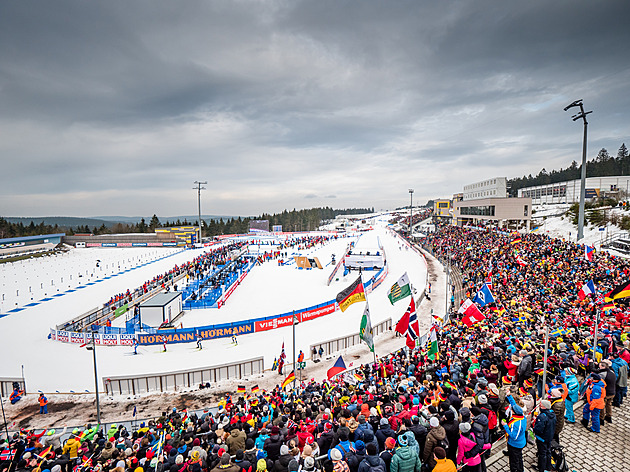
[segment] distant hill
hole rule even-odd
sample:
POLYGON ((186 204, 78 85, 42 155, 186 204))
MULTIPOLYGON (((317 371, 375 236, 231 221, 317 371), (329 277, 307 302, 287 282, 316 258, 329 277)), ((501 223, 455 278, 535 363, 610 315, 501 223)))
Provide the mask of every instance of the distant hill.
POLYGON ((112 227, 117 221, 108 221, 103 219, 78 217, 56 216, 52 217, 48 216, 46 217, 3 217, 6 221, 17 224, 21 223, 25 226, 29 225, 31 221, 36 225, 42 224, 52 226, 57 225, 61 228, 67 228, 80 226, 99 227, 104 224, 107 227, 112 227))
MULTIPOLYGON (((94 218, 106 221, 107 222, 115 222, 131 224, 135 224, 140 222, 143 217, 146 222, 150 221, 152 215, 147 216, 134 216, 130 217, 124 216, 95 216, 94 218)), ((198 220, 198 215, 168 216, 165 217, 157 215, 161 223, 168 221, 175 221, 179 220, 182 221, 186 220, 190 222, 194 222, 198 220)), ((202 215, 202 220, 208 221, 212 219, 217 221, 220 219, 226 221, 232 218, 238 218, 238 216, 212 215, 202 215)))

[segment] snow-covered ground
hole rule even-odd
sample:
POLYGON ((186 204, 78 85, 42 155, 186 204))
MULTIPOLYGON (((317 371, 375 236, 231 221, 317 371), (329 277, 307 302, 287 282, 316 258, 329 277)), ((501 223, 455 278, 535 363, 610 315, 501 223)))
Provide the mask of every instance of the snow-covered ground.
MULTIPOLYGON (((92 354, 76 345, 59 343, 47 339, 50 327, 103 304, 114 294, 137 287, 145 281, 201 254, 203 249, 180 252, 74 292, 0 318, 0 354, 4 360, 0 369, 0 377, 20 377, 22 365, 30 391, 39 390, 49 392, 74 390, 78 392, 93 389, 92 354)), ((254 267, 222 309, 192 310, 183 317, 184 328, 282 313, 330 300, 356 278, 356 272, 325 285, 334 266, 329 263, 333 252, 339 259, 350 239, 341 238, 335 242, 309 250, 305 254, 318 257, 325 269, 299 270, 295 265, 279 266, 273 261, 254 267)), ((143 374, 209 366, 261 356, 265 357, 265 367, 269 367, 284 341, 287 354, 293 350, 291 326, 259 333, 239 336, 238 345, 234 347, 227 338, 204 341, 204 349, 198 352, 193 344, 171 344, 165 354, 160 346, 142 346, 138 348, 139 355, 134 356, 130 347, 102 347, 97 350, 99 379, 111 376, 143 374)), ((419 294, 424 288, 427 276, 425 261, 412 250, 406 249, 385 227, 388 217, 384 216, 371 221, 376 230, 360 234, 357 248, 376 248, 381 240, 390 270, 387 279, 368 296, 373 325, 391 317, 396 322, 404 313, 407 304, 390 305, 387 293, 392 284, 406 271, 419 294)), ((306 352, 311 344, 358 332, 365 304, 359 302, 347 309, 296 326, 296 349, 306 352)), ((14 276, 16 285, 27 290, 30 277, 42 270, 34 260, 28 260, 14 276)), ((139 254, 132 249, 117 249, 115 253, 123 260, 139 254)), ((94 264, 94 252, 75 251, 87 259, 86 264, 94 264)), ((108 249, 95 249, 99 257, 108 249)), ((365 280, 373 274, 364 272, 365 280)))
POLYGON ((87 283, 100 282, 112 277, 133 270, 160 259, 169 259, 172 255, 182 252, 183 248, 131 248, 127 249, 105 248, 86 248, 84 249, 72 249, 65 252, 0 264, 0 315, 46 298, 57 296, 87 283))
MULTIPOLYGON (((565 214, 570 205, 566 204, 555 204, 551 205, 533 205, 535 212, 533 216, 532 228, 538 226, 537 232, 556 238, 564 239, 576 242, 577 234, 577 227, 572 224, 570 215, 565 214)), ((614 225, 609 225, 600 227, 591 225, 584 226, 584 236, 580 243, 593 246, 600 250, 602 241, 615 234, 621 233, 625 234, 627 232, 614 225)), ((615 208, 606 211, 610 213, 617 214, 620 218, 630 214, 622 209, 615 208)), ((610 253, 626 257, 623 254, 610 250, 610 253)))

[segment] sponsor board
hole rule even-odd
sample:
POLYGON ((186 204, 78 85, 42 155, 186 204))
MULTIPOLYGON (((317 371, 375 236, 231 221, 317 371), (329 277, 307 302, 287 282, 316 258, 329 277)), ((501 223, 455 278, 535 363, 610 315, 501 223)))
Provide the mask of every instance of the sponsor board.
POLYGON ((266 320, 260 321, 255 322, 255 332, 265 331, 291 325, 293 315, 289 315, 287 316, 281 316, 266 320))
POLYGON ((86 243, 86 247, 101 247, 101 243, 86 243))
POLYGON ((147 245, 147 243, 131 243, 132 245, 132 247, 146 247, 147 245))
POLYGON ((331 303, 331 304, 321 307, 303 312, 298 314, 299 321, 302 322, 317 318, 323 316, 330 314, 336 311, 337 308, 336 303, 331 303))
POLYGON ((170 330, 154 334, 137 334, 138 344, 145 345, 162 344, 165 339, 167 344, 176 343, 196 342, 197 333, 204 339, 212 339, 237 335, 252 333, 254 332, 254 324, 250 322, 246 322, 224 327, 209 327, 204 329, 192 330, 177 330, 179 331, 170 330))
POLYGON ((84 344, 85 342, 85 337, 84 333, 80 332, 71 332, 70 335, 70 341, 71 343, 80 344, 84 344))
POLYGON ((101 246, 104 247, 117 247, 118 243, 102 243, 101 246))

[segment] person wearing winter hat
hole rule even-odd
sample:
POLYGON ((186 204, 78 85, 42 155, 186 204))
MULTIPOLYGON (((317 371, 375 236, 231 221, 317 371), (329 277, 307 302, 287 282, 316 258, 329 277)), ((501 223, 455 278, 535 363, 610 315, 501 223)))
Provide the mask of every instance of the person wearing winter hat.
POLYGON ((342 453, 337 448, 333 448, 330 452, 330 458, 333 463, 333 472, 349 472, 349 468, 347 464, 343 459, 342 453))
POLYGON ((396 441, 393 437, 388 437, 384 443, 384 450, 380 453, 379 457, 385 462, 386 466, 386 470, 390 470, 391 461, 395 453, 396 441))
MULTIPOLYGON (((563 398, 563 393, 560 389, 556 388, 550 391, 550 400, 551 408, 554 412, 556 416, 556 423, 554 433, 554 440, 559 443, 559 435, 564 427, 565 417, 565 402, 563 398)), ((567 391, 568 394, 568 388, 567 391)))
POLYGON ((421 467, 421 462, 415 448, 409 446, 409 440, 405 433, 398 436, 398 442, 400 446, 396 451, 391 461, 390 467, 390 471, 394 472, 403 471, 419 471, 421 467))
POLYGON ((267 464, 265 459, 259 459, 257 463, 257 472, 266 472, 267 470, 267 464))
POLYGON ((308 457, 304 458, 304 466, 303 470, 304 470, 308 472, 313 472, 315 469, 315 462, 313 457, 308 457))
POLYGON ((446 432, 443 426, 440 425, 438 418, 434 416, 430 420, 430 430, 427 436, 422 456, 422 462, 427 464, 430 471, 436 466, 433 453, 433 449, 444 442, 446 437, 446 432))
POLYGON ((595 373, 591 373, 590 377, 587 379, 586 400, 583 410, 583 418, 581 422, 584 426, 588 428, 589 420, 589 415, 591 420, 591 432, 600 433, 600 412, 605 407, 606 385, 602 380, 599 374, 595 373))
POLYGON ((556 417, 554 412, 551 408, 551 402, 548 400, 542 400, 540 404, 540 412, 534 424, 533 431, 535 435, 538 454, 538 470, 542 472, 551 470, 551 455, 550 446, 553 439, 556 423, 556 417))

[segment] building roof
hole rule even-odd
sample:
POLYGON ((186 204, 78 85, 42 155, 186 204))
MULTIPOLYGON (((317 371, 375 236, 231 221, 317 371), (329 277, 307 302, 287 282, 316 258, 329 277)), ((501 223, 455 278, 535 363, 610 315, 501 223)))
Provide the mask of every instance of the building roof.
POLYGON ((39 240, 55 238, 60 238, 66 235, 63 233, 59 233, 57 234, 50 234, 31 236, 26 236, 0 239, 0 244, 18 242, 22 242, 39 240))
POLYGON ((150 299, 140 305, 140 308, 145 307, 162 307, 167 305, 172 302, 175 298, 181 297, 181 293, 177 292, 170 292, 166 293, 160 293, 154 296, 150 299))

